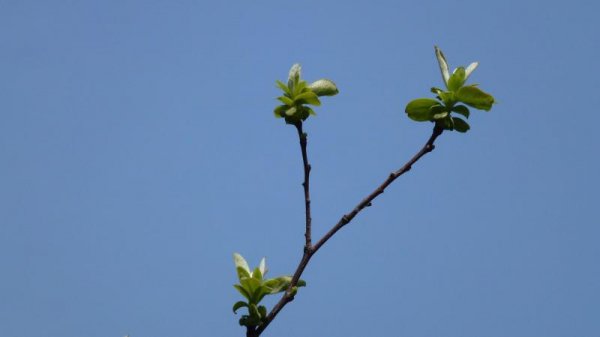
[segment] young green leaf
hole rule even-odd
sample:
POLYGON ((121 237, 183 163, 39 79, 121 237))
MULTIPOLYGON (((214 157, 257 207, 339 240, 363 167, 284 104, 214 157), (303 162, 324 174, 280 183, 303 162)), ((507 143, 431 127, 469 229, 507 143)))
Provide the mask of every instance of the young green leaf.
POLYGON ((286 290, 288 286, 291 281, 291 277, 289 276, 281 276, 276 278, 270 279, 264 282, 264 286, 268 288, 270 294, 275 294, 286 290))
POLYGON ((251 275, 242 267, 236 267, 236 271, 239 279, 242 280, 240 279, 251 277, 251 275))
POLYGON ((236 313, 236 311, 243 307, 248 307, 248 303, 247 303, 243 301, 237 301, 233 306, 233 312, 236 313))
POLYGON ((478 66, 478 62, 473 62, 466 68, 465 73, 465 80, 467 80, 471 74, 477 67, 478 66))
POLYGON ((291 91, 290 91, 289 87, 282 82, 278 80, 276 80, 276 83, 279 88, 283 91, 284 91, 285 94, 289 96, 291 95, 291 91))
POLYGON ((289 107, 286 105, 279 105, 281 106, 277 106, 274 110, 274 114, 276 118, 281 118, 284 116, 285 112, 289 107))
POLYGON ((441 106, 440 102, 434 99, 426 98, 420 98, 412 101, 407 104, 405 111, 412 120, 419 121, 428 121, 432 119, 431 109, 437 106, 441 106))
POLYGON ((295 103, 294 102, 293 100, 286 96, 279 96, 281 97, 277 97, 277 99, 286 105, 291 106, 295 103))
POLYGON ((256 288, 250 297, 251 298, 250 303, 260 303, 265 296, 269 294, 269 289, 263 285, 261 285, 257 288, 256 288))
POLYGON ((252 303, 250 303, 248 307, 250 316, 255 322, 260 319, 260 314, 256 305, 252 303))
POLYGON ((318 95, 311 91, 307 91, 295 97, 294 101, 295 103, 304 104, 308 104, 318 106, 322 105, 321 104, 318 95))
POLYGON ((245 289, 250 296, 250 298, 252 298, 252 294, 254 294, 257 288, 258 289, 261 285, 261 281, 258 280, 254 278, 245 278, 240 280, 240 282, 241 286, 245 289))
POLYGON ((289 117, 289 116, 293 116, 297 111, 297 108, 296 107, 292 107, 290 108, 285 111, 285 115, 289 117))
POLYGON ((441 50, 436 46, 434 47, 435 49, 436 57, 438 61, 443 80, 446 85, 448 85, 448 80, 449 82, 450 76, 449 67, 445 57, 441 50))
POLYGON ((239 291, 238 292, 248 300, 250 300, 251 296, 251 295, 245 288, 240 285, 237 284, 233 286, 235 287, 234 288, 239 291))
POLYGON ((256 267, 253 272, 251 276, 252 276, 252 278, 256 279, 262 282, 263 276, 259 267, 256 267))
POLYGON ((449 114, 449 112, 445 111, 441 111, 443 112, 436 113, 432 115, 432 119, 435 120, 440 120, 446 118, 449 114))
POLYGON ((466 104, 475 108, 484 110, 489 111, 495 102, 494 97, 489 94, 484 92, 476 86, 465 86, 456 91, 456 99, 466 104))
POLYGON ((339 91, 337 87, 333 81, 326 79, 320 79, 310 84, 309 87, 317 96, 333 96, 339 93, 339 91))
POLYGON ((236 268, 239 267, 243 269, 249 274, 250 274, 250 269, 248 264, 246 260, 238 253, 234 253, 233 258, 234 256, 234 261, 236 268))
POLYGON ((450 91, 455 91, 459 89, 464 83, 466 79, 466 73, 464 67, 460 67, 456 69, 455 70, 452 75, 448 81, 447 86, 450 91))
POLYGON ((467 118, 469 118, 470 112, 468 108, 466 106, 462 105, 457 105, 453 107, 451 111, 462 115, 467 118))
POLYGON ((290 69, 288 77, 288 87, 292 88, 298 83, 301 76, 301 68, 300 64, 294 64, 290 69))
POLYGON ((259 264, 259 268, 262 276, 264 277, 266 275, 267 271, 266 262, 266 258, 263 257, 260 262, 259 264))
POLYGON ((263 317, 263 318, 267 316, 267 311, 266 307, 261 305, 262 306, 258 306, 258 311, 261 317, 263 317))
POLYGON ((453 124, 456 131, 463 133, 467 132, 470 128, 469 124, 465 121, 460 118, 454 117, 452 117, 453 124))

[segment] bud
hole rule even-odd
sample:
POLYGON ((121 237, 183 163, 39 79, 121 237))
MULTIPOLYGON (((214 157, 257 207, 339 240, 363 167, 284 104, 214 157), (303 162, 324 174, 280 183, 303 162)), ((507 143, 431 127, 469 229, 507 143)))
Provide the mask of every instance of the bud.
POLYGON ((309 85, 309 88, 318 96, 333 96, 339 93, 339 91, 337 87, 333 81, 326 79, 321 79, 316 81, 309 85))

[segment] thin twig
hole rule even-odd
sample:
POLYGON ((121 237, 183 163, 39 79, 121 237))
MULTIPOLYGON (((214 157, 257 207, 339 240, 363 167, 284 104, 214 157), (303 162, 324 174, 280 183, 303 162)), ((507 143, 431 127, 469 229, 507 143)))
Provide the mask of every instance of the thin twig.
POLYGON ((304 190, 305 206, 305 251, 309 251, 312 247, 311 238, 311 220, 312 222, 311 213, 310 186, 310 176, 311 166, 308 161, 307 150, 307 135, 303 132, 302 123, 301 121, 295 125, 297 129, 300 143, 302 156, 303 160, 304 176, 304 181, 302 184, 304 190))
MULTIPOLYGON (((264 322, 252 332, 252 337, 258 337, 268 326, 285 306, 294 299, 294 293, 292 290, 297 284, 308 263, 314 254, 334 235, 342 228, 346 225, 351 222, 353 218, 365 208, 371 205, 372 201, 378 197, 390 184, 400 176, 409 171, 416 162, 426 154, 434 150, 435 147, 434 142, 443 133, 443 128, 436 124, 430 137, 423 147, 407 162, 397 170, 389 174, 386 180, 370 194, 365 198, 350 212, 342 216, 338 223, 334 226, 313 246, 309 245, 310 235, 307 235, 307 243, 301 260, 294 274, 287 290, 279 301, 267 316, 264 322)), ((305 200, 307 200, 307 233, 309 233, 310 225, 310 213, 309 209, 310 201, 308 197, 308 174, 310 167, 306 158, 306 137, 304 137, 304 145, 302 145, 302 126, 297 127, 300 136, 305 170, 305 200)))

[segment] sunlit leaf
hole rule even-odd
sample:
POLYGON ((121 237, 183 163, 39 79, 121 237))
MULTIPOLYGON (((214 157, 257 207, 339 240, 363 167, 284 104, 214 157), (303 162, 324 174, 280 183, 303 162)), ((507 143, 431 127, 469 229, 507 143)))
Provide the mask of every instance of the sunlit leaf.
POLYGON ((448 85, 448 80, 449 82, 450 76, 449 67, 445 57, 441 50, 436 46, 434 47, 435 49, 436 57, 438 61, 443 80, 446 85, 448 85))
POLYGON ((297 103, 304 104, 309 104, 317 106, 320 106, 320 101, 318 97, 314 92, 310 91, 301 94, 295 97, 294 101, 297 103))
POLYGON ((261 271, 259 267, 256 267, 253 271, 251 276, 253 276, 251 277, 260 281, 262 281, 263 276, 261 271))
POLYGON ((465 73, 465 69, 462 67, 458 67, 453 73, 448 81, 447 86, 450 91, 455 91, 459 89, 464 83, 466 78, 465 73))
POLYGON ((237 284, 233 286, 235 287, 234 288, 239 291, 238 292, 247 299, 250 300, 251 296, 251 295, 245 288, 240 285, 237 284))
POLYGON ((263 277, 265 276, 268 270, 266 266, 266 258, 263 257, 260 262, 259 264, 259 268, 263 277))
POLYGON ((276 98, 278 99, 278 100, 285 104, 289 106, 292 106, 294 103, 294 101, 290 98, 286 96, 281 96, 276 98))
POLYGON ((249 275, 250 273, 250 269, 248 264, 246 260, 238 253, 235 253, 233 254, 235 266, 243 268, 249 275))
POLYGON ((282 82, 278 80, 276 80, 276 83, 278 87, 288 95, 291 95, 291 91, 290 91, 289 87, 282 82))
POLYGON ((472 72, 477 68, 478 64, 478 62, 473 62, 466 68, 465 73, 465 80, 468 79, 472 72))
POLYGON ((490 110, 495 101, 493 96, 489 94, 484 92, 476 86, 465 86, 456 91, 456 99, 466 104, 475 108, 483 110, 488 111, 490 110))
POLYGON ((435 106, 440 106, 440 102, 434 99, 426 98, 420 98, 412 101, 407 104, 405 111, 412 120, 419 121, 427 121, 431 120, 432 116, 431 112, 431 108, 435 106))

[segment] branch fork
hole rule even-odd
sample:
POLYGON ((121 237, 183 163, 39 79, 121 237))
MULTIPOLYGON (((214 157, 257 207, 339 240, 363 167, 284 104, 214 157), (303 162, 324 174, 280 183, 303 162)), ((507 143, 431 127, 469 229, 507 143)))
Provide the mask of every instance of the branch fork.
POLYGON ((310 175, 311 167, 308 161, 307 150, 307 134, 303 132, 302 121, 294 124, 297 129, 303 162, 304 174, 304 180, 302 184, 304 192, 305 208, 305 242, 303 255, 294 274, 287 290, 269 313, 263 323, 256 327, 248 327, 247 332, 247 337, 258 337, 269 325, 286 305, 294 299, 294 293, 292 289, 296 286, 301 276, 312 257, 326 242, 342 228, 353 220, 363 209, 372 205, 373 200, 383 193, 388 186, 399 177, 410 170, 414 164, 418 161, 425 155, 435 149, 434 141, 443 133, 444 128, 438 123, 435 124, 432 134, 423 147, 407 162, 397 170, 390 173, 386 180, 382 183, 370 194, 361 201, 351 212, 344 214, 336 224, 314 244, 312 242, 312 225, 310 191, 310 175))

